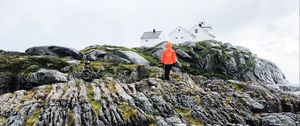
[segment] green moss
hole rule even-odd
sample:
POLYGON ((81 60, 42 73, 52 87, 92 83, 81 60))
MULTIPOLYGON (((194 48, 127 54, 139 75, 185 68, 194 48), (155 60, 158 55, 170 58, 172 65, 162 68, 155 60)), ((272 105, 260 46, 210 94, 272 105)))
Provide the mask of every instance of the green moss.
POLYGON ((246 60, 245 63, 248 68, 255 67, 256 61, 254 59, 256 58, 250 57, 250 59, 246 60))
POLYGON ((181 80, 181 78, 179 74, 175 73, 171 73, 170 76, 171 76, 173 81, 177 82, 181 80))
POLYGON ((96 112, 97 116, 100 114, 100 110, 101 106, 99 102, 98 104, 98 102, 94 100, 94 93, 92 85, 88 84, 86 88, 88 100, 91 105, 93 110, 96 112))
POLYGON ((181 115, 186 119, 189 124, 192 124, 198 126, 203 126, 203 124, 195 119, 192 115, 192 110, 188 109, 180 108, 176 108, 175 111, 181 115))
POLYGON ((283 97, 283 101, 284 100, 286 104, 292 104, 293 97, 292 99, 292 97, 288 95, 284 95, 283 97))
POLYGON ((74 72, 81 72, 84 68, 84 64, 82 61, 81 63, 74 65, 71 66, 71 71, 74 72))
POLYGON ((136 50, 132 49, 121 46, 106 45, 96 45, 95 48, 87 49, 83 49, 79 51, 83 53, 83 54, 87 54, 88 53, 92 50, 102 50, 107 52, 108 53, 112 53, 112 51, 111 50, 107 50, 107 48, 115 48, 122 51, 134 51, 136 50))
POLYGON ((42 107, 45 106, 46 102, 46 100, 45 100, 47 96, 48 96, 52 89, 52 85, 47 85, 44 90, 43 92, 44 96, 44 99, 43 97, 40 103, 41 108, 42 107))
POLYGON ((75 84, 75 85, 77 89, 77 91, 80 91, 81 90, 80 81, 76 81, 75 84))
POLYGON ((73 118, 74 114, 73 111, 69 109, 68 108, 67 117, 67 122, 66 126, 74 126, 74 116, 73 118))
POLYGON ((111 81, 107 81, 107 84, 106 85, 109 90, 113 92, 116 92, 116 88, 113 82, 111 81))
POLYGON ((205 72, 207 71, 201 71, 201 75, 202 75, 209 78, 216 77, 227 80, 229 77, 226 76, 226 75, 218 73, 219 72, 213 72, 209 71, 205 72))
POLYGON ((239 92, 243 90, 239 85, 234 83, 230 83, 229 86, 231 88, 235 90, 235 91, 239 91, 239 92))
POLYGON ((123 70, 126 70, 130 72, 130 73, 134 71, 138 66, 139 65, 133 64, 119 64, 117 67, 117 72, 119 72, 123 70))
POLYGON ((168 99, 165 93, 161 93, 160 96, 166 101, 168 101, 168 99))
POLYGON ((7 118, 6 118, 2 116, 0 116, 0 125, 4 125, 5 123, 7 118))
POLYGON ((197 105, 201 105, 201 99, 199 95, 193 97, 194 101, 197 105))
POLYGON ((225 113, 225 115, 228 121, 231 122, 232 122, 233 119, 232 118, 230 114, 229 113, 225 113))
POLYGON ((187 46, 181 45, 179 45, 176 47, 185 52, 191 52, 191 48, 187 46))
POLYGON ((15 75, 22 74, 26 75, 32 72, 34 72, 40 69, 41 68, 60 70, 64 67, 69 65, 68 63, 64 61, 60 58, 51 56, 38 56, 40 57, 32 56, 23 56, 21 57, 17 56, 5 55, 4 57, 2 53, 0 56, 1 57, 3 58, 0 58, 0 69, 3 71, 8 71, 15 75))
POLYGON ((145 115, 148 121, 151 122, 155 122, 156 121, 155 118, 151 113, 145 112, 145 115))
POLYGON ((32 126, 37 120, 40 114, 40 108, 36 108, 32 116, 31 116, 27 119, 25 124, 27 125, 25 126, 32 126))
POLYGON ((200 51, 198 51, 196 52, 200 59, 200 60, 205 58, 207 55, 211 53, 211 50, 206 48, 200 51))
POLYGON ((98 71, 103 65, 103 63, 98 61, 93 61, 91 62, 91 66, 93 70, 94 71, 98 71))
POLYGON ((121 110, 122 116, 124 120, 125 121, 129 122, 130 121, 137 121, 139 119, 138 114, 138 110, 129 106, 127 102, 121 102, 119 105, 119 109, 121 110))
POLYGON ((170 85, 166 83, 160 83, 161 87, 165 90, 169 90, 170 89, 170 85))

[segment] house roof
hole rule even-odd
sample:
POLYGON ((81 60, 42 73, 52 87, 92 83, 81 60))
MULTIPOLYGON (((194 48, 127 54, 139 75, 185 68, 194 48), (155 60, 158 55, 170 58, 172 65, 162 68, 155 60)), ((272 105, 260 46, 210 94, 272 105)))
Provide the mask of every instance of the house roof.
POLYGON ((173 30, 169 35, 170 36, 171 35, 179 29, 183 31, 188 33, 189 34, 193 37, 196 38, 196 36, 186 29, 180 26, 179 26, 173 30))
POLYGON ((200 27, 197 25, 193 26, 189 31, 191 31, 196 27, 198 27, 205 32, 210 36, 213 38, 217 38, 215 36, 210 33, 207 29, 200 27))
POLYGON ((162 33, 162 31, 158 31, 154 32, 150 31, 152 32, 144 32, 142 36, 141 35, 141 39, 155 39, 159 38, 159 37, 162 33))

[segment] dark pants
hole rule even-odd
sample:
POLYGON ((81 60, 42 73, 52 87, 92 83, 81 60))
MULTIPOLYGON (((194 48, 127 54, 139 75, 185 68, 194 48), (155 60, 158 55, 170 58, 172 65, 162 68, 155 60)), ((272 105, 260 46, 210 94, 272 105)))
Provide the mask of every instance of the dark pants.
POLYGON ((164 67, 165 75, 164 80, 170 80, 169 73, 170 75, 170 71, 172 67, 172 64, 168 65, 164 65, 164 67))

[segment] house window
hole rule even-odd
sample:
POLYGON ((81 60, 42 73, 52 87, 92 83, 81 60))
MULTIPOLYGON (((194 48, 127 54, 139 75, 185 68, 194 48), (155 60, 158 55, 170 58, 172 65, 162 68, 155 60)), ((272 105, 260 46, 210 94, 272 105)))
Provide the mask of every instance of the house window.
POLYGON ((184 37, 181 37, 182 40, 184 37))
POLYGON ((195 29, 195 33, 198 33, 198 29, 195 29))
POLYGON ((148 40, 145 40, 145 42, 148 42, 148 40))

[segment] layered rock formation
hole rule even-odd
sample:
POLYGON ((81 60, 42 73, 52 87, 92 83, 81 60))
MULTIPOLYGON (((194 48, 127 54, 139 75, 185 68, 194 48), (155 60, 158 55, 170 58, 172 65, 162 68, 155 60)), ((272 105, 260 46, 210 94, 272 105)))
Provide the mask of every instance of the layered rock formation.
POLYGON ((0 125, 10 126, 29 125, 41 126, 77 125, 103 125, 172 126, 199 125, 286 125, 296 126, 300 124, 300 96, 298 88, 285 85, 287 82, 282 72, 272 63, 257 57, 245 48, 222 43, 215 41, 204 41, 196 43, 188 42, 174 47, 179 60, 171 73, 172 82, 162 82, 163 71, 159 62, 160 54, 163 48, 163 43, 151 48, 139 48, 129 49, 124 47, 106 46, 90 46, 80 51, 55 46, 55 48, 65 49, 65 52, 49 50, 49 46, 36 47, 26 50, 30 54, 23 53, 0 51, 0 125), (91 61, 88 67, 93 76, 91 81, 81 80, 85 77, 86 59, 91 61), (77 52, 78 57, 70 52, 77 52), (47 52, 40 51, 46 49, 47 52))

